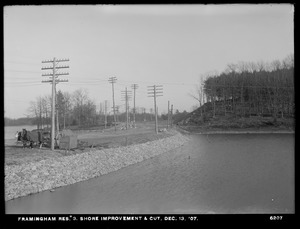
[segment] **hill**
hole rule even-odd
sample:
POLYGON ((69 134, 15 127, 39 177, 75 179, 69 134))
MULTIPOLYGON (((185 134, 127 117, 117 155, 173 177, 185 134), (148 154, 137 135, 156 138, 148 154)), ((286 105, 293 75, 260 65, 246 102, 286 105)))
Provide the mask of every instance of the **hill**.
POLYGON ((260 115, 252 114, 244 115, 240 113, 227 112, 225 115, 222 111, 223 107, 221 102, 217 102, 215 108, 215 116, 212 104, 209 102, 197 109, 192 112, 186 114, 179 119, 175 120, 175 124, 187 130, 192 131, 227 130, 270 130, 274 131, 279 130, 285 130, 294 131, 294 123, 295 121, 293 116, 289 116, 281 117, 280 115, 274 119, 273 114, 266 114, 260 115))

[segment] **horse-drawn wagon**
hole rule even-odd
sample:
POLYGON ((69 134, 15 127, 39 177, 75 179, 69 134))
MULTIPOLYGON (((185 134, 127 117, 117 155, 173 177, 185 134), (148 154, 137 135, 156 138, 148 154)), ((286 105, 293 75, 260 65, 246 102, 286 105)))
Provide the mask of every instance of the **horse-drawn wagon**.
POLYGON ((16 133, 17 142, 21 142, 23 143, 23 147, 30 146, 30 148, 33 148, 34 145, 36 145, 40 147, 45 146, 49 146, 50 144, 51 139, 51 135, 50 131, 44 130, 36 130, 28 131, 25 129, 24 129, 21 131, 16 133))

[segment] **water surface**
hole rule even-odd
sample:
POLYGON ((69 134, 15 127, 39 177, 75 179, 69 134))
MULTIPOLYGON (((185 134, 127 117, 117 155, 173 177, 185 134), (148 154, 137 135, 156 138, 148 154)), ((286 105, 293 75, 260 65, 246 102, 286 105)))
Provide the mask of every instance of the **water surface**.
POLYGON ((12 200, 6 202, 6 213, 13 213, 28 214, 32 213, 39 214, 45 213, 50 214, 70 213, 75 214, 126 214, 130 213, 145 214, 176 214, 235 213, 294 213, 294 134, 258 134, 191 135, 192 141, 177 149, 109 174, 72 185, 59 188, 54 192, 48 191, 12 200))

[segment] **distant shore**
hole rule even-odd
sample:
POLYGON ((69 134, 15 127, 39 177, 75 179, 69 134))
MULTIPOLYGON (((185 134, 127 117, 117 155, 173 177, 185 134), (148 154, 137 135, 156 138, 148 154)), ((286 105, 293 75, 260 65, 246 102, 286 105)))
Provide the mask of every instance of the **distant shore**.
POLYGON ((294 129, 286 128, 276 128, 272 127, 268 128, 269 127, 255 128, 237 128, 233 129, 223 128, 214 128, 208 129, 210 128, 204 128, 200 126, 179 126, 178 124, 177 129, 179 131, 181 131, 185 133, 198 134, 294 134, 295 130, 294 129))

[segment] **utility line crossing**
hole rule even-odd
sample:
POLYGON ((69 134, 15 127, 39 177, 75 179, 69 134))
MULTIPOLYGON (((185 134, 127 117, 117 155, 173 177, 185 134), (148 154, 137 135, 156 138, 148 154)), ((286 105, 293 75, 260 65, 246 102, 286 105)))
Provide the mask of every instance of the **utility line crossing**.
POLYGON ((55 136, 58 136, 59 129, 57 127, 57 133, 55 133, 55 114, 56 112, 58 116, 57 110, 55 113, 56 103, 56 84, 60 83, 61 82, 68 82, 68 80, 66 79, 58 79, 58 76, 63 75, 69 75, 69 73, 63 72, 65 73, 59 72, 57 72, 58 69, 67 68, 69 68, 69 66, 62 66, 56 65, 62 62, 66 62, 70 60, 68 59, 56 59, 54 56, 53 60, 46 60, 42 61, 43 65, 45 63, 52 63, 52 66, 42 67, 41 70, 52 70, 52 73, 46 73, 41 75, 44 77, 49 77, 49 79, 47 80, 43 80, 42 83, 49 83, 49 81, 52 85, 52 97, 51 116, 51 150, 54 150, 54 146, 55 136))
POLYGON ((155 131, 158 135, 158 120, 157 118, 158 108, 156 104, 156 97, 161 96, 163 96, 163 86, 161 85, 152 85, 154 86, 150 86, 146 87, 148 88, 148 97, 153 97, 154 99, 154 103, 155 119, 155 131))

